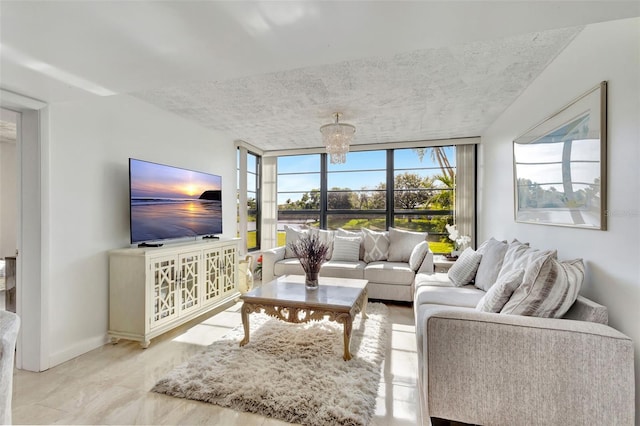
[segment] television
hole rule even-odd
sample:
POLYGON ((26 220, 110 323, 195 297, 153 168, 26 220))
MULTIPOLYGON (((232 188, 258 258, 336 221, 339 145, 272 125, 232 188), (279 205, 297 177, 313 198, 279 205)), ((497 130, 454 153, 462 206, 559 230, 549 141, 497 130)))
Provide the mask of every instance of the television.
POLYGON ((146 243, 191 237, 214 237, 222 233, 222 176, 129 158, 130 229, 131 243, 146 243))

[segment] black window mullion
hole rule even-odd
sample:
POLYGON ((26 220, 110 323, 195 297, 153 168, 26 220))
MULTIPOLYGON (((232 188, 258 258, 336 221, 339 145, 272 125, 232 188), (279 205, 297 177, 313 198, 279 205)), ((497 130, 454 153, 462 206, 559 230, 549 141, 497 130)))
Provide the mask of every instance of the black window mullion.
POLYGON ((320 220, 320 229, 327 229, 328 192, 328 188, 327 165, 328 158, 327 154, 321 154, 320 157, 320 220))
POLYGON ((387 152, 386 189, 386 228, 393 227, 394 225, 394 211, 395 209, 394 200, 394 150, 393 149, 388 149, 387 152))

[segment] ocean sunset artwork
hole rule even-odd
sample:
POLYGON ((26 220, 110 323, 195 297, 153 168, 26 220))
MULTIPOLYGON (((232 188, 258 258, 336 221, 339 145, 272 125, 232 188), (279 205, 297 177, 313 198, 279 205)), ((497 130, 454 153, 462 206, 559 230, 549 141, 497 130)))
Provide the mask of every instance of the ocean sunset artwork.
POLYGON ((221 176, 133 159, 130 159, 129 165, 130 183, 130 203, 131 243, 213 235, 222 233, 221 176))

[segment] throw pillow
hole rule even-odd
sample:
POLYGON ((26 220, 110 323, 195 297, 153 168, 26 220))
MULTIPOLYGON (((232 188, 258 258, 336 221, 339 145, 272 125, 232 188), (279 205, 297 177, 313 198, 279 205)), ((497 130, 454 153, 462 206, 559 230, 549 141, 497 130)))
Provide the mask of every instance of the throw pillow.
POLYGON ((517 240, 513 240, 508 246, 504 258, 502 266, 498 275, 498 278, 505 273, 515 269, 524 268, 540 258, 545 258, 550 255, 555 258, 557 258, 556 251, 547 250, 543 251, 532 248, 526 243, 522 243, 517 240))
POLYGON ((410 256, 409 261, 409 266, 413 271, 417 271, 421 265, 429 249, 428 241, 423 241, 414 247, 410 256))
POLYGON ((327 260, 331 258, 333 249, 333 245, 335 232, 333 231, 314 228, 311 228, 309 231, 311 235, 316 235, 320 242, 327 244, 329 248, 326 256, 327 260))
MULTIPOLYGON (((506 273, 494 284, 480 300, 476 307, 476 311, 496 313, 500 312, 513 293, 520 285, 524 276, 524 269, 520 268, 506 273)), ((484 261, 484 255, 481 263, 484 261)))
POLYGON ((500 313, 551 318, 561 318, 575 302, 584 278, 584 265, 582 259, 578 259, 567 261, 558 261, 551 253, 545 257, 540 257, 526 268, 522 284, 518 287, 503 308, 500 313))
POLYGON ((389 248, 388 261, 404 262, 408 262, 414 247, 426 239, 428 234, 425 232, 416 232, 401 230, 394 228, 389 228, 389 248))
POLYGON ((461 254, 458 259, 448 271, 448 278, 454 285, 460 287, 469 284, 474 279, 478 267, 483 256, 470 248, 466 248, 461 254))
POLYGON ((364 242, 365 253, 363 259, 366 263, 370 263, 370 262, 387 260, 389 248, 389 238, 387 232, 378 232, 363 228, 364 242))
POLYGON ((288 225, 284 225, 286 236, 285 258, 294 258, 296 257, 290 247, 290 243, 296 242, 299 238, 308 233, 310 231, 295 228, 288 225))
POLYGON ((346 261, 359 262, 360 237, 344 237, 337 235, 334 239, 334 244, 333 251, 331 259, 333 261, 346 261))
POLYGON ((339 227, 335 234, 336 235, 338 235, 346 237, 359 237, 361 242, 359 254, 359 258, 361 261, 364 257, 364 251, 365 253, 364 244, 364 236, 362 231, 351 231, 345 230, 339 227))
POLYGON ((494 237, 484 242, 478 247, 477 252, 483 255, 476 274, 474 285, 482 290, 487 291, 496 283, 498 276, 503 264, 504 259, 508 246, 507 241, 498 241, 494 237))

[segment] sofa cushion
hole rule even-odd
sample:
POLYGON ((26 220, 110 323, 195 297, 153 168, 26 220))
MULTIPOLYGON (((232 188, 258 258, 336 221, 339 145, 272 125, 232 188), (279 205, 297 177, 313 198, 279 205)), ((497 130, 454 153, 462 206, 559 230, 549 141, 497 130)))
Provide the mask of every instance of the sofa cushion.
POLYGON ((460 287, 456 287, 451 284, 448 286, 441 286, 423 285, 416 288, 414 300, 414 304, 432 304, 454 306, 460 307, 475 308, 480 300, 485 294, 485 292, 471 285, 460 287))
POLYGON ((420 267, 429 249, 428 241, 423 241, 413 248, 413 249, 409 259, 409 266, 412 270, 417 271, 420 267))
POLYGON ((448 271, 448 276, 452 283, 457 286, 463 286, 469 284, 474 279, 477 270, 482 258, 482 255, 470 248, 466 248, 462 253, 458 259, 448 271))
POLYGON ((477 250, 478 253, 482 254, 482 258, 477 270, 474 285, 483 290, 488 291, 497 280, 508 246, 507 241, 498 241, 491 237, 490 239, 481 244, 481 245, 477 250))
POLYGON ((360 237, 345 237, 338 235, 334 239, 334 247, 331 259, 336 261, 359 262, 360 237))
POLYGON ((317 228, 312 228, 309 230, 309 234, 317 236, 319 241, 328 245, 329 249, 326 256, 327 260, 331 259, 335 234, 335 231, 319 229, 317 228))
POLYGON ((302 236, 307 235, 309 231, 305 229, 299 229, 286 225, 284 226, 286 237, 285 258, 296 258, 297 259, 295 255, 290 247, 290 244, 294 243, 299 240, 302 236))
POLYGON ((417 273, 415 279, 414 285, 416 288, 424 285, 435 286, 448 287, 452 287, 453 285, 449 279, 447 273, 417 273))
POLYGON ((348 262, 331 260, 323 264, 320 272, 320 276, 344 278, 363 279, 364 277, 364 271, 366 263, 362 261, 348 262))
POLYGON ((491 287, 478 303, 476 310, 483 312, 489 312, 496 313, 500 312, 511 296, 516 289, 522 282, 524 275, 524 269, 520 268, 506 273, 491 287))
POLYGON ((408 262, 410 258, 413 248, 421 242, 426 240, 428 234, 425 232, 415 232, 402 230, 389 227, 389 251, 388 260, 396 262, 408 262))
POLYGON ((389 236, 387 232, 378 232, 363 228, 362 230, 364 237, 364 245, 365 251, 363 260, 368 263, 370 262, 387 260, 389 252, 389 236))
POLYGON ((364 278, 371 282, 398 285, 411 285, 415 277, 414 271, 409 267, 408 263, 400 262, 379 261, 368 263, 364 271, 364 278))
POLYGON ((527 244, 514 239, 509 245, 505 254, 502 266, 498 275, 498 278, 505 273, 515 269, 524 268, 526 269, 528 265, 540 258, 545 258, 551 254, 555 259, 556 255, 556 251, 547 250, 543 251, 532 248, 527 244))
POLYGON ((584 265, 582 259, 561 262, 554 258, 555 254, 551 253, 545 257, 539 257, 526 268, 522 284, 517 288, 500 313, 517 315, 534 316, 549 318, 561 318, 575 302, 584 278, 584 265))
POLYGON ((276 262, 273 267, 273 273, 276 277, 284 275, 304 275, 305 273, 299 260, 295 258, 286 258, 282 260, 276 262))

